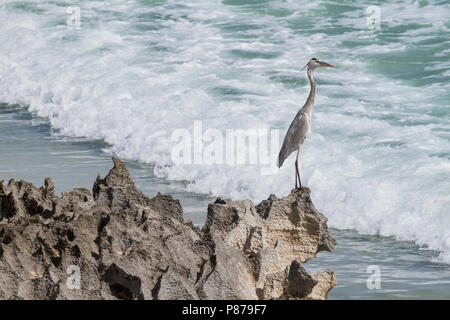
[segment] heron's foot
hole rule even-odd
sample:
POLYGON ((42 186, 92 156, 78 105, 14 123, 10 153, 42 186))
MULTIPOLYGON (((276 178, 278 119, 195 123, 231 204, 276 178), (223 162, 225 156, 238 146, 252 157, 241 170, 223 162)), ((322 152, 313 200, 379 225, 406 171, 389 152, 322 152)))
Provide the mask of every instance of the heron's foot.
POLYGON ((300 186, 302 187, 297 187, 291 190, 291 193, 310 193, 311 191, 309 187, 305 186, 300 186))

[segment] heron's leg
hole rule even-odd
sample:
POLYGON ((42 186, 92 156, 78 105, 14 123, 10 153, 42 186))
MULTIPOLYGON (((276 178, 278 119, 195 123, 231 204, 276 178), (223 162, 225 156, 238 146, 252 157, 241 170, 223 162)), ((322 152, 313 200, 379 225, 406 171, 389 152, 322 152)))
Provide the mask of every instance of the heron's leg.
POLYGON ((299 187, 301 190, 302 186, 299 172, 298 170, 298 175, 299 187))
POLYGON ((296 189, 297 187, 297 177, 298 179, 299 187, 302 188, 302 186, 299 172, 298 165, 298 160, 299 152, 300 148, 298 148, 297 156, 296 159, 295 163, 296 169, 296 189))

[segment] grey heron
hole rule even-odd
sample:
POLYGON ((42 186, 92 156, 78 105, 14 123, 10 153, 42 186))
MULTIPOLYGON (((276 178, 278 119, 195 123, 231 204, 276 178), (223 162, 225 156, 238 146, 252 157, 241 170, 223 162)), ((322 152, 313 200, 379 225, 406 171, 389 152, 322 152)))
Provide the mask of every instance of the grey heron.
POLYGON ((295 187, 297 190, 297 177, 300 188, 302 188, 298 166, 298 158, 300 149, 305 140, 310 128, 312 110, 314 103, 316 84, 314 77, 314 72, 317 67, 335 67, 332 65, 314 58, 313 57, 302 70, 307 67, 307 74, 311 86, 309 95, 304 105, 298 112, 288 129, 284 138, 283 144, 278 156, 278 167, 281 168, 286 158, 297 149, 297 155, 295 163, 295 187))

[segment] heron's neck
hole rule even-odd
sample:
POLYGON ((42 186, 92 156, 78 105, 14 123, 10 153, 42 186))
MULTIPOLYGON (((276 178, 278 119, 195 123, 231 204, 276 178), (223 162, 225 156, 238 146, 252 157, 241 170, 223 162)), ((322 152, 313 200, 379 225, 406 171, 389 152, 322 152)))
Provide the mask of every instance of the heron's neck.
POLYGON ((314 101, 316 88, 316 84, 313 73, 314 73, 314 70, 308 70, 307 73, 307 75, 309 79, 311 88, 310 87, 310 92, 306 102, 303 108, 305 112, 306 112, 310 115, 311 115, 313 104, 314 106, 314 101))

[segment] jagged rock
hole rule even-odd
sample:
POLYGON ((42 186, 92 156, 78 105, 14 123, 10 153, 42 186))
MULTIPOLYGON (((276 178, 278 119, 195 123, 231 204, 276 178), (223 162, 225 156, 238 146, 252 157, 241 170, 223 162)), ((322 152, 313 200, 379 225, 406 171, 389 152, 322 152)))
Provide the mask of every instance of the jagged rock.
POLYGON ((316 255, 321 250, 333 251, 335 242, 328 232, 325 217, 314 208, 307 188, 294 191, 284 199, 272 195, 255 207, 251 201, 227 201, 220 199, 209 205, 206 222, 201 230, 183 219, 183 210, 179 201, 161 193, 150 199, 137 188, 124 164, 119 159, 113 159, 114 167, 103 180, 98 176, 92 191, 80 188, 62 193, 61 197, 54 195, 54 187, 50 178, 46 179, 43 187, 38 188, 28 182, 11 180, 6 187, 0 181, 0 299, 325 299, 336 282, 335 274, 328 270, 310 276, 301 264, 316 255))
MULTIPOLYGON (((298 276, 289 276, 294 271, 288 272, 292 263, 302 263, 314 257, 321 250, 333 251, 336 241, 329 235, 326 223, 327 219, 315 209, 310 199, 309 189, 304 188, 300 190, 293 190, 289 196, 279 199, 273 195, 263 201, 255 208, 252 202, 248 200, 222 203, 217 201, 209 205, 207 219, 202 231, 211 236, 216 246, 216 260, 218 266, 214 272, 220 274, 224 287, 231 286, 230 290, 238 293, 238 297, 257 299, 275 299, 284 295, 287 287, 292 287, 292 283, 298 276), (228 264, 235 266, 230 268, 228 264)), ((310 291, 300 289, 291 296, 307 298, 310 291)), ((211 295, 216 288, 209 289, 211 295)), ((227 297, 218 295, 218 299, 227 297)), ((204 287, 209 287, 207 282, 204 287)))

